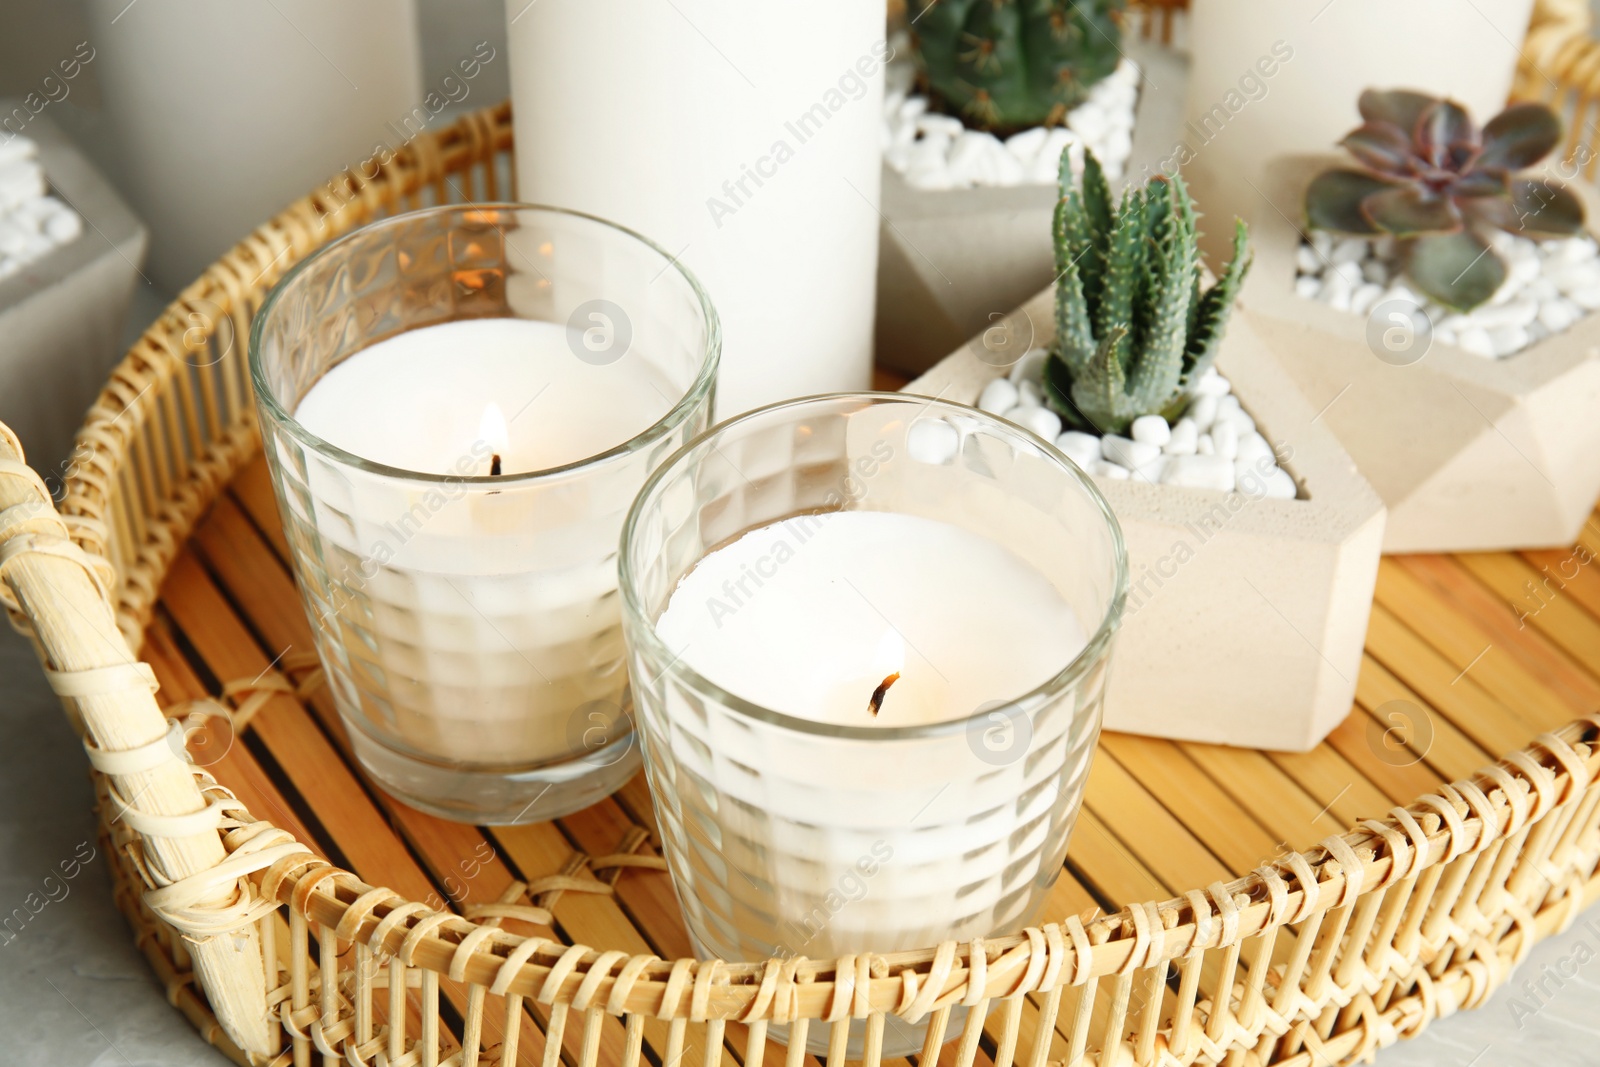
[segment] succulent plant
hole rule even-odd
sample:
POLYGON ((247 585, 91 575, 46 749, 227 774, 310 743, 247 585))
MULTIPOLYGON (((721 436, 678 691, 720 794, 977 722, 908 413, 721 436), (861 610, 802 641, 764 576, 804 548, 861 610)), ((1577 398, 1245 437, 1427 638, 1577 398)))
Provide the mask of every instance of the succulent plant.
POLYGON ((914 49, 920 74, 936 101, 980 128, 1002 131, 1062 123, 1067 113, 1085 99, 1089 88, 1114 70, 1121 56, 1119 17, 1126 0, 913 0, 910 9, 914 49))
POLYGON ((1175 419, 1187 402, 1193 382, 1212 364, 1250 260, 1245 223, 1236 220, 1232 258, 1215 284, 1203 289, 1195 206, 1181 177, 1159 175, 1142 187, 1128 186, 1115 209, 1103 170, 1092 152, 1085 152, 1081 189, 1075 187, 1065 153, 1059 173, 1060 195, 1054 219, 1056 338, 1046 365, 1045 386, 1051 403, 1069 424, 1103 433, 1124 431, 1134 418, 1152 413, 1175 419))
POLYGON ((1317 176, 1306 190, 1306 212, 1310 226, 1349 234, 1393 234, 1405 272, 1422 292, 1447 307, 1463 312, 1488 300, 1505 280, 1507 268, 1483 235, 1494 228, 1534 238, 1570 235, 1582 229, 1584 213, 1579 199, 1557 182, 1513 176, 1546 156, 1560 142, 1561 122, 1553 111, 1541 104, 1517 104, 1501 112, 1480 131, 1459 103, 1405 90, 1365 91, 1359 100, 1363 123, 1340 142, 1362 165, 1360 169, 1332 169, 1317 176))

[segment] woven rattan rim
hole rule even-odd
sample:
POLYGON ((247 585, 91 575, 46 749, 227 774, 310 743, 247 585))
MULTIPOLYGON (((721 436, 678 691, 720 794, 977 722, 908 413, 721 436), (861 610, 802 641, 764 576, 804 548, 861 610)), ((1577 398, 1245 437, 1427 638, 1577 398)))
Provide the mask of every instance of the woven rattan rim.
MULTIPOLYGON (((734 1020, 750 1024, 747 1063, 760 1064, 767 1022, 828 1022, 840 1063, 850 1019, 867 1019, 866 1062, 876 1064, 885 1014, 931 1021, 929 1042, 943 1038, 951 1007, 1006 1003, 997 1067, 1045 1067, 1049 1038, 1018 1047, 1021 998, 1032 995, 1046 1036, 1074 986, 1069 1062, 1215 1063, 1249 1053, 1253 1062, 1316 1064, 1361 1058, 1441 1014, 1480 1003, 1540 938, 1564 928, 1599 895, 1600 717, 1580 720, 1475 775, 1303 852, 1282 855, 1242 878, 1096 917, 1067 917, 1016 936, 835 960, 671 961, 524 937, 405 899, 325 863, 196 769, 191 814, 161 814, 125 788, 129 777, 185 765, 161 757, 153 732, 137 744, 106 745, 90 712, 151 703, 147 677, 135 670, 73 668, 44 640, 58 690, 84 714, 106 841, 116 860, 119 897, 171 998, 209 1038, 241 1062, 299 1063, 310 1048, 354 1064, 514 1062, 516 1026, 494 1054, 479 1048, 485 995, 505 996, 509 1019, 525 998, 550 1008, 545 1063, 556 1063, 569 1010, 583 1014, 585 1063, 594 1063, 594 1032, 604 1015, 627 1017, 626 1063, 638 1063, 642 1018, 670 1019, 679 1053, 684 1022, 709 1021, 707 1063, 721 1057, 721 1025, 734 1020), (424 1019, 414 1041, 361 1017, 366 975, 347 976, 329 946, 353 943, 359 961, 420 974, 436 1008, 439 978, 468 983, 474 994, 461 1050, 442 1057, 439 1018, 424 1019), (250 981, 231 988, 227 967, 248 970, 250 959, 201 965, 248 930, 287 963, 253 1002, 250 981), (178 837, 220 840, 225 860, 176 876, 162 842, 178 837), (1114 977, 1107 1033, 1132 1042, 1097 1053, 1087 1047, 1096 978, 1114 977), (1220 965, 1221 1000, 1200 994, 1206 961, 1220 965), (1271 951, 1281 931, 1294 933, 1291 956, 1274 964, 1271 951), (151 916, 185 935, 182 942, 156 936, 151 916), (1171 1012, 1161 1005, 1172 969, 1171 1012)), ((41 586, 30 586, 47 563, 108 602, 128 647, 138 648, 166 571, 207 506, 259 448, 239 351, 251 316, 276 277, 315 248, 382 213, 453 199, 495 199, 511 144, 510 108, 504 104, 416 138, 389 161, 344 174, 259 228, 203 274, 150 328, 116 370, 80 432, 56 522, 40 479, 11 458, 1 465, 0 570, 13 619, 39 630, 41 586)), ((955 1063, 972 1064, 985 1011, 971 1011, 955 1063)), ((17 442, 2 433, 0 462, 17 442)))

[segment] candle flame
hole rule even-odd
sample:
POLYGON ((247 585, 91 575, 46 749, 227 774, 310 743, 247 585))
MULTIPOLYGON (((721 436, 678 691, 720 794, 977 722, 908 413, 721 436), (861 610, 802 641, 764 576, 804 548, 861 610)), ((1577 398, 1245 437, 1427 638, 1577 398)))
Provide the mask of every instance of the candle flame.
POLYGON ((508 428, 500 407, 495 403, 490 401, 486 406, 480 420, 479 433, 479 442, 486 445, 491 453, 489 476, 494 477, 502 475, 503 463, 503 455, 508 449, 508 428))
POLYGON ((480 422, 478 434, 479 440, 487 445, 492 452, 504 453, 508 447, 508 430, 505 418, 498 404, 490 401, 485 407, 480 422))
POLYGON ((874 676, 882 676, 903 671, 905 663, 905 642, 897 630, 891 628, 885 632, 878 645, 872 661, 871 672, 874 676))

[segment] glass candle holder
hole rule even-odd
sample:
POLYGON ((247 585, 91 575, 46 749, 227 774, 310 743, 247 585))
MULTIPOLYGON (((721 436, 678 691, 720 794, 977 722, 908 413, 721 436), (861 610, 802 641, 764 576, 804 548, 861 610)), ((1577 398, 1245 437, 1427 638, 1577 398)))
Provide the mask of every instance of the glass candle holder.
MULTIPOLYGON (((1092 482, 1057 450, 1010 423, 965 406, 899 394, 837 394, 775 405, 724 423, 678 452, 647 482, 624 527, 620 572, 639 726, 667 859, 692 941, 701 957, 746 960, 795 955, 822 959, 932 947, 943 940, 1015 933, 1032 920, 1060 871, 1098 733, 1105 673, 1127 588, 1126 554, 1117 522, 1092 482), (956 693, 976 658, 1004 644, 1035 643, 1033 663, 1048 665, 1036 685, 974 692, 992 697, 932 722, 891 723, 899 686, 917 683, 913 665, 876 667, 892 685, 825 721, 772 706, 838 664, 784 659, 808 654, 807 627, 829 648, 828 631, 851 625, 770 598, 807 596, 819 583, 783 588, 785 570, 821 566, 811 552, 840 556, 840 538, 864 515, 883 529, 946 530, 950 542, 985 548, 1034 577, 1040 595, 1021 585, 1016 617, 995 617, 966 602, 976 585, 945 582, 956 560, 890 541, 862 543, 888 584, 877 588, 844 579, 887 626, 925 654, 923 699, 956 693), (761 613, 793 622, 791 637, 749 684, 760 689, 769 673, 782 674, 766 704, 701 671, 709 648, 761 613), (666 635, 666 615, 701 606, 682 602, 694 573, 757 530, 785 530, 789 548, 761 554, 706 599, 711 620, 687 645, 666 635), (1069 644, 1030 630, 1025 616, 1046 593, 1061 600, 1081 624, 1081 638, 1069 644), (800 529, 830 522, 810 539, 800 529)), ((896 1056, 919 1048, 922 1030, 889 1018, 884 1051, 896 1056)))
POLYGON ((625 513, 650 471, 708 424, 721 342, 715 311, 694 278, 667 254, 636 234, 583 214, 526 205, 482 204, 432 208, 379 221, 326 246, 289 272, 269 294, 253 325, 249 355, 261 430, 299 587, 329 683, 356 756, 380 787, 423 811, 474 823, 530 823, 578 810, 617 789, 638 767, 617 594, 616 547, 625 513), (609 440, 606 427, 634 426, 609 440))

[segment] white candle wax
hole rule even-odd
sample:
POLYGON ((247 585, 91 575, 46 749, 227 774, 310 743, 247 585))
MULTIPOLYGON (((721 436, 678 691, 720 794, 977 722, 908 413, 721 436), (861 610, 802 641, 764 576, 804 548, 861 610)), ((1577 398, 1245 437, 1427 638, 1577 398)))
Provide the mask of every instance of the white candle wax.
POLYGON ((386 692, 385 700, 365 700, 362 712, 402 745, 433 758, 473 763, 533 764, 564 757, 574 750, 573 716, 583 715, 582 729, 616 718, 624 679, 614 557, 598 546, 615 544, 622 515, 645 474, 628 463, 518 486, 512 476, 577 462, 626 442, 664 417, 676 394, 659 371, 633 351, 611 365, 595 366, 576 357, 563 325, 508 318, 457 321, 402 333, 359 351, 321 378, 298 405, 295 418, 313 434, 363 459, 431 475, 488 476, 493 455, 500 455, 505 488, 351 473, 320 465, 306 471, 318 532, 333 548, 326 561, 337 587, 328 625, 344 626, 355 672, 386 692))
MULTIPOLYGON (((697 853, 708 867, 722 866, 718 889, 736 904, 689 907, 719 950, 786 951, 822 959, 865 949, 886 952, 986 934, 1022 921, 1049 881, 1034 883, 1028 857, 1053 854, 1063 824, 1051 815, 1075 800, 1065 789, 1082 775, 1069 698, 1011 758, 988 759, 982 748, 991 723, 924 742, 834 741, 739 728, 712 716, 700 746, 674 747, 673 755, 689 778, 711 783, 715 829, 700 828, 716 851, 697 853)), ((994 541, 951 524, 905 514, 847 511, 788 519, 747 533, 705 557, 682 579, 656 626, 665 645, 708 680, 739 697, 794 717, 832 724, 885 729, 954 720, 1017 699, 1056 676, 1087 644, 1076 613, 1042 573, 994 541), (898 670, 875 716, 868 705, 875 688, 898 670)))
POLYGON ((294 417, 314 434, 356 456, 401 469, 432 474, 489 475, 485 445, 504 450, 502 475, 555 468, 599 454, 643 432, 667 413, 674 400, 671 385, 631 351, 615 364, 597 365, 576 357, 583 343, 579 330, 560 324, 513 318, 485 318, 442 323, 397 334, 358 352, 326 373, 299 403, 294 417), (502 443, 485 423, 486 410, 501 413, 506 440, 502 443))
POLYGON ((905 726, 967 717, 984 705, 1017 698, 1055 675, 1086 643, 1077 616, 1043 575, 997 543, 948 523, 903 514, 846 511, 792 518, 752 531, 704 558, 681 582, 656 627, 664 642, 707 679, 754 703, 801 718, 844 725, 905 726), (868 711, 868 698, 887 675, 902 675, 887 691, 877 716, 868 711))

